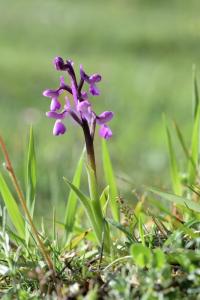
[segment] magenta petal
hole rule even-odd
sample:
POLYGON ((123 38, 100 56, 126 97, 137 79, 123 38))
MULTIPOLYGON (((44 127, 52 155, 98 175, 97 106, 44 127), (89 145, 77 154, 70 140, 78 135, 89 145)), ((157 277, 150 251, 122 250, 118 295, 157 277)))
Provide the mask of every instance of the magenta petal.
POLYGON ((81 92, 82 99, 84 100, 88 100, 88 96, 87 92, 83 91, 84 92, 81 92))
POLYGON ((60 103, 57 99, 58 98, 52 98, 51 105, 50 106, 50 110, 53 111, 59 110, 61 108, 61 104, 60 103))
POLYGON ((113 112, 109 111, 106 111, 102 113, 98 116, 97 116, 96 120, 97 124, 102 125, 108 122, 112 119, 114 115, 113 112))
POLYGON ((82 101, 77 104, 77 109, 78 111, 83 113, 87 111, 88 111, 88 110, 91 106, 90 102, 86 100, 84 101, 82 101))
POLYGON ((105 124, 101 126, 99 132, 100 136, 107 140, 108 139, 112 137, 112 132, 110 128, 106 125, 105 124))
POLYGON ((89 77, 85 72, 83 69, 83 67, 84 66, 80 65, 80 73, 81 79, 87 82, 88 83, 90 83, 89 78, 89 77))
POLYGON ((60 76, 60 88, 65 87, 65 80, 64 76, 60 76))
POLYGON ((65 70, 65 64, 62 58, 60 57, 55 57, 53 63, 56 69, 56 70, 60 71, 65 70))
POLYGON ((77 111, 80 112, 82 117, 89 121, 91 120, 92 114, 91 105, 89 101, 85 100, 86 101, 79 102, 77 105, 77 111))
POLYGON ((46 112, 46 116, 50 118, 59 119, 64 119, 68 113, 65 111, 64 111, 60 113, 58 113, 54 111, 48 111, 50 112, 46 112))
POLYGON ((60 91, 58 90, 54 90, 48 89, 43 92, 43 96, 47 97, 52 98, 58 97, 60 95, 60 91))
POLYGON ((66 129, 65 125, 60 121, 62 120, 56 120, 53 130, 53 135, 57 136, 60 135, 64 134, 66 130, 66 129))
POLYGON ((76 105, 78 102, 78 96, 77 91, 74 80, 71 80, 71 86, 73 97, 76 105))
POLYGON ((100 93, 98 89, 94 83, 91 83, 89 88, 90 92, 93 96, 97 96, 101 94, 100 93))
POLYGON ((95 83, 101 81, 101 75, 97 74, 94 74, 90 76, 89 79, 90 83, 95 83))
POLYGON ((66 95, 65 100, 64 110, 65 108, 67 112, 71 107, 70 101, 68 97, 66 95))

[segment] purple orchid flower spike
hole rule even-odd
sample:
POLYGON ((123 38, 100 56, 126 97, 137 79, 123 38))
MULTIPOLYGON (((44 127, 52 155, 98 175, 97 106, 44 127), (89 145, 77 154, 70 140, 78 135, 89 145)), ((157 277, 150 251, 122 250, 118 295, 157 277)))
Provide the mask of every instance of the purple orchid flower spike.
POLYGON ((82 90, 85 83, 89 84, 89 91, 94 97, 100 94, 99 90, 96 85, 97 83, 101 81, 101 75, 95 73, 89 76, 84 72, 82 65, 80 65, 80 79, 78 83, 72 61, 68 60, 64 61, 61 57, 55 57, 53 63, 57 71, 63 71, 67 73, 70 80, 71 86, 67 85, 63 76, 60 77, 60 84, 57 90, 48 89, 43 92, 43 95, 51 99, 50 107, 50 111, 46 113, 47 117, 55 119, 55 122, 53 130, 53 134, 57 136, 65 133, 66 129, 64 122, 67 117, 71 117, 82 129, 84 134, 87 152, 90 163, 91 166, 96 173, 95 159, 93 146, 94 136, 96 125, 100 125, 99 135, 106 140, 112 137, 112 132, 107 123, 111 121, 113 117, 113 112, 109 111, 105 111, 98 115, 93 111, 91 102, 90 102, 86 91, 82 90), (66 103, 62 106, 59 97, 65 92, 71 94, 73 101, 70 102, 66 96, 66 103))

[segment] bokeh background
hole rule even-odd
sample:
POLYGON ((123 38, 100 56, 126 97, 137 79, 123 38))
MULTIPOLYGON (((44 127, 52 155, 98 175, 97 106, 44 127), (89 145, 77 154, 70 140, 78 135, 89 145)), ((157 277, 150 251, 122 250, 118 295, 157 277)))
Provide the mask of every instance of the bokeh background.
MULTIPOLYGON (((53 205, 59 201, 60 207, 64 206, 67 195, 67 189, 62 179, 62 175, 71 178, 83 145, 82 135, 79 128, 68 122, 68 134, 61 137, 52 137, 53 121, 44 117, 49 105, 48 99, 42 96, 42 91, 47 88, 57 88, 60 74, 53 69, 52 61, 55 56, 72 59, 78 69, 81 62, 88 73, 98 72, 104 77, 100 85, 101 96, 92 100, 97 112, 112 110, 116 113, 111 125, 114 135, 109 144, 112 159, 122 193, 128 189, 146 184, 169 184, 166 140, 162 122, 162 113, 165 112, 169 117, 178 121, 186 135, 186 140, 189 142, 192 116, 192 64, 199 65, 200 55, 200 0, 100 0, 50 0, 46 1, 36 0, 0 0, 0 129, 5 139, 18 174, 24 173, 24 163, 29 125, 33 123, 36 139, 36 151, 38 163, 38 206, 46 201, 53 205), (123 178, 131 182, 128 188, 123 178)), ((97 157, 101 179, 101 162, 100 143, 97 139, 97 157)))

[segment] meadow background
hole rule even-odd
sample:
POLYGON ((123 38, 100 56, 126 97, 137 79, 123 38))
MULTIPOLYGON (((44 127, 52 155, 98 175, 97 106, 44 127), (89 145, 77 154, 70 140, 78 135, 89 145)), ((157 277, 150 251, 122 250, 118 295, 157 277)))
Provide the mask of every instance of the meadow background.
MULTIPOLYGON (((29 1, 0 0, 0 130, 5 139, 18 174, 24 173, 24 162, 29 126, 33 123, 36 139, 36 150, 38 170, 38 190, 37 209, 48 207, 43 202, 50 202, 50 207, 59 202, 61 212, 67 197, 67 189, 62 179, 63 175, 71 179, 75 166, 83 146, 82 131, 68 121, 68 133, 61 137, 52 137, 53 121, 45 117, 50 102, 41 95, 44 89, 57 87, 60 74, 55 71, 51 61, 56 56, 72 59, 78 67, 81 62, 88 73, 98 72, 104 77, 100 85, 101 95, 93 100, 97 112, 104 110, 114 110, 115 117, 111 124, 114 136, 108 143, 118 181, 122 193, 143 184, 160 185, 169 185, 169 174, 166 141, 162 121, 162 113, 165 112, 169 117, 178 121, 186 135, 188 142, 190 138, 189 131, 192 125, 192 67, 194 63, 199 67, 200 55, 200 21, 199 14, 200 4, 198 0, 170 0, 166 1, 156 0, 81 0, 71 1, 67 0, 29 1), (125 178, 132 183, 127 185, 121 178, 125 178)), ((97 158, 99 166, 99 174, 101 174, 100 142, 97 138, 97 158)))

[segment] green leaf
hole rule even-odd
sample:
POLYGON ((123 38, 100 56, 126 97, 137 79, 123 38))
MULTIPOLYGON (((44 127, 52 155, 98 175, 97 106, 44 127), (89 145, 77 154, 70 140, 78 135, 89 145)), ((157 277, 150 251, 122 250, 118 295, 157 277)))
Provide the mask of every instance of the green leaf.
POLYGON ((164 252, 159 248, 157 248, 153 250, 153 257, 155 266, 157 269, 161 269, 165 266, 166 260, 166 258, 164 252))
POLYGON ((196 184, 195 183, 196 176, 198 165, 199 147, 199 134, 200 116, 200 106, 198 106, 194 122, 193 127, 191 145, 191 158, 193 162, 189 161, 188 170, 188 180, 190 185, 196 184))
POLYGON ((94 171, 90 166, 89 164, 86 164, 86 169, 88 177, 88 181, 89 187, 90 197, 92 201, 94 201, 99 202, 99 198, 97 182, 96 177, 94 171))
POLYGON ((170 168, 172 184, 174 193, 181 196, 182 192, 180 177, 179 175, 177 162, 175 152, 173 148, 173 146, 170 132, 168 127, 167 124, 165 117, 163 119, 165 127, 167 137, 168 147, 169 156, 170 164, 170 168))
MULTIPOLYGON (((33 129, 31 125, 29 137, 28 152, 27 160, 26 165, 26 198, 27 206, 32 218, 33 218, 35 205, 36 185, 36 158, 35 153, 34 138, 33 129)), ((25 224, 26 238, 26 242, 28 246, 30 236, 30 232, 31 228, 30 229, 30 224, 28 222, 25 224)))
POLYGON ((98 188, 95 174, 91 167, 88 165, 86 165, 86 168, 88 176, 89 189, 90 193, 91 205, 96 222, 97 223, 102 227, 103 223, 103 215, 102 211, 99 197, 98 192, 98 188))
POLYGON ((152 260, 152 254, 150 249, 145 246, 141 244, 133 244, 131 247, 130 252, 135 263, 138 267, 142 268, 146 267, 150 267, 152 260))
POLYGON ((30 131, 29 139, 28 152, 27 162, 26 173, 26 199, 29 210, 33 209, 32 205, 35 199, 36 183, 36 158, 35 153, 34 140, 33 129, 31 126, 30 131))
POLYGON ((197 111, 199 106, 199 97, 198 86, 196 72, 196 67, 194 64, 193 69, 193 76, 194 92, 193 96, 194 100, 194 118, 196 118, 197 111))
POLYGON ((184 153, 188 161, 191 161, 191 163, 195 169, 195 164, 191 157, 189 152, 186 146, 186 144, 183 137, 182 133, 177 123, 175 121, 174 123, 175 128, 177 135, 178 139, 182 147, 184 153))
POLYGON ((145 235, 143 227, 142 216, 141 212, 140 214, 139 212, 138 221, 138 228, 141 241, 143 246, 145 246, 145 235))
POLYGON ((0 192, 4 201, 6 207, 8 212, 8 214, 12 222, 15 227, 20 238, 24 239, 25 237, 25 228, 24 221, 21 214, 17 204, 10 191, 1 173, 0 174, 0 192))
POLYGON ((189 208, 191 210, 199 213, 200 211, 200 205, 198 203, 183 197, 178 196, 167 192, 163 192, 159 190, 153 188, 149 188, 150 191, 167 200, 176 204, 181 205, 188 209, 189 208))
POLYGON ((94 217, 93 209, 91 205, 92 201, 85 195, 72 183, 65 178, 64 179, 64 180, 75 193, 76 195, 79 199, 83 205, 85 209, 86 213, 87 214, 91 224, 93 228, 96 235, 98 241, 101 246, 102 232, 102 224, 97 223, 96 220, 95 215, 94 217))
MULTIPOLYGON (((77 206, 77 194, 71 189, 68 197, 65 214, 65 219, 64 221, 66 230, 66 234, 69 234, 72 230, 75 222, 75 218, 77 206)), ((81 176, 83 167, 83 163, 85 151, 85 149, 84 149, 78 162, 74 176, 72 181, 73 185, 79 188, 80 184, 81 176)))
POLYGON ((106 221, 119 230, 125 234, 130 241, 134 242, 135 240, 133 236, 131 234, 123 225, 118 222, 113 220, 114 219, 106 218, 106 221))
POLYGON ((110 200, 111 210, 113 217, 115 221, 119 221, 120 217, 119 206, 117 202, 118 193, 116 184, 116 180, 114 174, 112 165, 109 153, 106 142, 105 140, 102 140, 102 147, 103 161, 103 165, 106 182, 109 186, 110 190, 110 200))
POLYGON ((166 254, 167 260, 170 264, 177 264, 177 263, 187 268, 191 263, 191 262, 195 263, 199 262, 200 258, 200 251, 196 249, 197 250, 178 249, 176 250, 171 252, 171 253, 166 254))
POLYGON ((101 208, 104 216, 106 216, 107 207, 109 202, 109 186, 105 187, 105 188, 102 193, 99 200, 100 202, 101 208))

